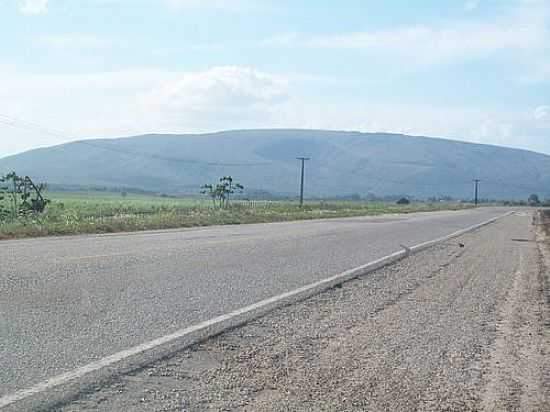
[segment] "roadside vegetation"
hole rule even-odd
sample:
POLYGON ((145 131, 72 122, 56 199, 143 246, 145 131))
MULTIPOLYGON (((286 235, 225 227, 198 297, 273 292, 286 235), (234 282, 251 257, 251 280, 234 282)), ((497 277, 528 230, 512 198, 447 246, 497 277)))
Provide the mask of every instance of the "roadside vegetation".
POLYGON ((14 171, 8 174, 0 177, 0 229, 5 227, 9 224, 29 225, 36 219, 40 217, 45 211, 49 201, 42 196, 45 189, 45 185, 41 184, 35 184, 29 176, 24 177, 18 176, 14 171))
MULTIPOLYGON (((417 203, 401 204, 381 202, 341 201, 308 201, 301 209, 297 201, 266 201, 222 200, 221 205, 219 199, 199 198, 175 198, 124 194, 114 194, 91 192, 68 193, 58 192, 44 192, 48 203, 43 212, 32 212, 5 219, 0 223, 0 239, 60 235, 104 233, 233 224, 280 222, 294 220, 378 215, 392 213, 407 213, 424 211, 468 209, 471 205, 463 203, 417 203)), ((1 203, 7 205, 6 198, 1 203)))

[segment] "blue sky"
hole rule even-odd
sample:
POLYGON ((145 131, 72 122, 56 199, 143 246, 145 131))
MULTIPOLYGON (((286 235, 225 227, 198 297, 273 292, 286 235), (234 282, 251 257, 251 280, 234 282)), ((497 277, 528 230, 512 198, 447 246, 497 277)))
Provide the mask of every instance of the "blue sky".
POLYGON ((0 0, 0 157, 31 148, 86 137, 112 137, 151 132, 179 133, 265 127, 292 127, 394 132, 443 137, 524 148, 550 153, 550 0, 504 0, 394 1, 185 0, 0 0))

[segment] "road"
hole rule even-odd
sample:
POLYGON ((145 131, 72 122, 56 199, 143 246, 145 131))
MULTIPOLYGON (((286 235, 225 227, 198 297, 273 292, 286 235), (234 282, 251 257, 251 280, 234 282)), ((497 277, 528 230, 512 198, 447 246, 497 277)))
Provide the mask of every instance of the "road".
POLYGON ((527 411, 550 411, 550 294, 549 285, 550 243, 535 242, 535 228, 528 213, 509 216, 481 229, 444 242, 362 277, 298 303, 278 309, 263 317, 157 362, 129 375, 124 375, 60 407, 59 412, 131 410, 136 412, 230 410, 256 412, 271 411, 527 411))
POLYGON ((25 388, 50 377, 181 328, 346 270, 399 250, 401 244, 412 245, 438 237, 502 214, 507 210, 500 208, 481 208, 475 210, 284 223, 217 227, 159 232, 4 241, 0 245, 0 396, 25 388))

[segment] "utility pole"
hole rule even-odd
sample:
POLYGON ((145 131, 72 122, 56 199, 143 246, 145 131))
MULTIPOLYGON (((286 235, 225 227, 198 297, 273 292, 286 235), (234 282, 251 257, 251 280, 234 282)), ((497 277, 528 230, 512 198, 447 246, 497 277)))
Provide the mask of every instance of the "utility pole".
POLYGON ((475 190, 474 205, 477 206, 478 204, 478 185, 480 181, 480 179, 474 179, 475 185, 475 190))
POLYGON ((301 175, 300 194, 300 207, 304 206, 303 205, 304 193, 304 176, 305 162, 306 160, 310 160, 310 158, 306 157, 297 157, 298 160, 301 160, 301 175))

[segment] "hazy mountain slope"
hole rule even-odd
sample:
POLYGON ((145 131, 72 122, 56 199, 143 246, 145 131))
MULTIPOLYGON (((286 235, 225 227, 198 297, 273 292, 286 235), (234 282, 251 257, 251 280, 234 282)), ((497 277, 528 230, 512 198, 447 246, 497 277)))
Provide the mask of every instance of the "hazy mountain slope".
POLYGON ((299 171, 296 156, 304 155, 312 157, 306 168, 306 192, 313 196, 330 196, 354 193, 383 195, 392 194, 408 194, 421 197, 444 195, 464 198, 472 196, 472 178, 482 178, 481 191, 482 197, 501 198, 525 198, 531 193, 537 193, 541 196, 550 196, 550 156, 521 150, 438 139, 390 134, 379 134, 306 130, 247 130, 198 135, 148 135, 129 138, 76 142, 48 148, 39 149, 0 159, 0 172, 15 170, 19 173, 34 176, 51 183, 136 187, 162 192, 183 192, 196 191, 201 184, 216 180, 219 176, 230 174, 249 188, 262 189, 275 193, 296 193, 299 171))

